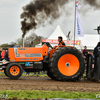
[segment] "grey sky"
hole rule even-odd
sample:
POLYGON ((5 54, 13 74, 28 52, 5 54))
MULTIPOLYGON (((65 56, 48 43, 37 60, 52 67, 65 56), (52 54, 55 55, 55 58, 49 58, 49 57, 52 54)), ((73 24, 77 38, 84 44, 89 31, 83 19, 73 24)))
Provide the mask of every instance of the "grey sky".
MULTIPOLYGON (((20 15, 22 12, 22 7, 24 6, 32 0, 0 0, 0 44, 5 43, 9 43, 14 41, 22 35, 21 26, 20 21, 21 23, 20 15)), ((66 36, 69 31, 71 31, 73 34, 74 26, 74 0, 73 1, 73 3, 72 0, 70 1, 72 2, 70 2, 64 6, 66 8, 65 11, 63 7, 62 12, 62 13, 60 18, 55 20, 53 24, 48 24, 44 27, 42 27, 38 28, 35 32, 38 36, 39 35, 46 37, 50 36, 51 34, 55 29, 58 24, 60 25, 62 30, 65 34, 66 36)), ((80 11, 82 23, 84 30, 85 34, 97 34, 96 30, 95 32, 94 29, 95 27, 96 29, 96 26, 100 24, 100 11, 99 11, 100 9, 92 9, 94 8, 87 5, 83 5, 82 9, 80 11)), ((32 31, 33 33, 33 30, 27 33, 28 36, 32 31)))

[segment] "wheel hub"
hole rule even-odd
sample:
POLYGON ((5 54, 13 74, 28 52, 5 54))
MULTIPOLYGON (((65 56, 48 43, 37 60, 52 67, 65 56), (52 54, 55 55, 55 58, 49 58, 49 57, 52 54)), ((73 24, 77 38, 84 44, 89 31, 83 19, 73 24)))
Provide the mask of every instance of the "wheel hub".
POLYGON ((16 72, 15 68, 13 71, 16 72))
POLYGON ((19 74, 20 72, 20 70, 18 66, 12 66, 10 69, 10 71, 11 75, 15 76, 19 74))
POLYGON ((70 63, 68 62, 64 65, 67 67, 71 66, 70 65, 70 63))

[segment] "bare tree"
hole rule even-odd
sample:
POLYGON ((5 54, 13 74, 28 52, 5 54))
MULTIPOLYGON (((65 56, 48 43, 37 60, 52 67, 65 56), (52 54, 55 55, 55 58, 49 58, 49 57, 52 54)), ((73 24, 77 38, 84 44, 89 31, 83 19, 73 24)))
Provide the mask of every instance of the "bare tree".
POLYGON ((28 47, 35 47, 35 45, 40 43, 42 38, 44 37, 40 36, 39 36, 34 33, 32 33, 27 37, 26 37, 24 41, 25 41, 25 46, 28 47))

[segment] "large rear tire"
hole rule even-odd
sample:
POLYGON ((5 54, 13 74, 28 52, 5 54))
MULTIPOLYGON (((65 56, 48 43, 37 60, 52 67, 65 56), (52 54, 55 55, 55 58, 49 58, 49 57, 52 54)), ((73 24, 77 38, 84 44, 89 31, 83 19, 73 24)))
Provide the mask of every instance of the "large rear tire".
POLYGON ((20 64, 16 63, 11 63, 7 65, 6 69, 6 73, 9 77, 11 79, 18 79, 20 76, 21 78, 21 76, 23 72, 22 66, 20 64))
POLYGON ((53 53, 51 59, 50 58, 49 70, 51 74, 52 72, 52 76, 54 77, 54 79, 61 81, 75 81, 79 79, 83 74, 84 73, 85 65, 84 57, 83 57, 81 52, 75 48, 73 47, 62 47, 60 48, 53 53))
POLYGON ((55 78, 49 70, 47 72, 48 77, 52 78, 50 79, 55 79, 55 78))

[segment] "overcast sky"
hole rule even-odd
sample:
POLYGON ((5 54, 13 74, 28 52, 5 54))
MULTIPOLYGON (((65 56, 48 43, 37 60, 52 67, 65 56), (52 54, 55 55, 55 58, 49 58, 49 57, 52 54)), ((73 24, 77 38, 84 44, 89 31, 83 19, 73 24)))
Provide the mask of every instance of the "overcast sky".
MULTIPOLYGON (((22 8, 24 6, 32 0, 0 0, 0 44, 13 42, 14 41, 20 37, 22 36, 21 26, 20 21, 21 23, 20 15, 22 12, 23 11, 22 8)), ((70 0, 70 1, 72 1, 65 5, 66 10, 62 10, 62 13, 60 18, 55 20, 53 24, 48 24, 44 27, 42 27, 38 28, 35 32, 38 36, 39 35, 46 37, 50 36, 51 34, 55 29, 57 25, 60 25, 62 30, 66 36, 69 31, 71 31, 73 34, 74 26, 74 1, 70 0)), ((93 9, 95 8, 88 6, 90 5, 83 5, 82 9, 80 10, 81 18, 82 23, 85 34, 97 34, 96 30, 95 32, 94 29, 95 27, 96 29, 96 26, 100 24, 100 9, 93 9)), ((32 32, 34 31, 31 31, 26 34, 28 35, 32 32)), ((60 8, 63 9, 65 8, 60 8)))

